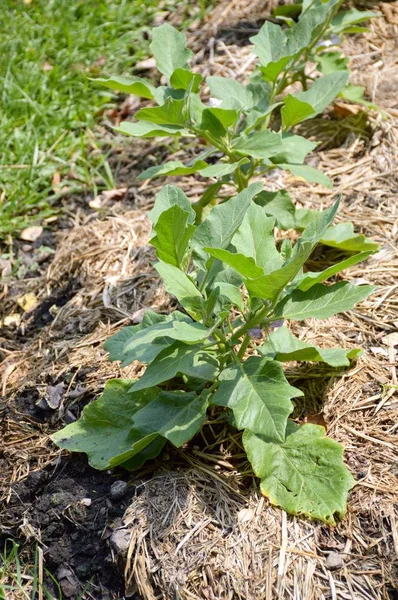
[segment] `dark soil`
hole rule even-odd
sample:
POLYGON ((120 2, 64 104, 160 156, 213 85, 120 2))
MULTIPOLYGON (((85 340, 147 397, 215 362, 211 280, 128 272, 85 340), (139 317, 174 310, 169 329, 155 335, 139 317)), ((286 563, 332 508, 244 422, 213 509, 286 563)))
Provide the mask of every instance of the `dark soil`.
MULTIPOLYGON (((110 486, 117 480, 127 481, 132 478, 126 473, 119 473, 117 477, 106 472, 99 472, 92 469, 82 457, 72 456, 45 470, 33 472, 24 481, 14 484, 6 515, 0 526, 0 543, 10 537, 21 538, 21 529, 26 532, 31 528, 40 540, 43 548, 46 569, 58 578, 64 598, 76 599, 85 589, 96 600, 123 599, 123 579, 113 562, 110 545, 106 542, 111 532, 110 526, 117 524, 135 493, 135 486, 129 482, 121 496, 115 498, 110 486)), ((33 538, 30 545, 33 555, 35 542, 33 538)), ((55 598, 57 593, 54 589, 55 598)))

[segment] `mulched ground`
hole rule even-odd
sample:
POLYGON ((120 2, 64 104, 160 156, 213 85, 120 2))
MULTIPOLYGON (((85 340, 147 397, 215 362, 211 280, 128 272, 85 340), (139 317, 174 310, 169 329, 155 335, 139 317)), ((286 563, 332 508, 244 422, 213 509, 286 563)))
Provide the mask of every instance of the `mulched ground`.
MULTIPOLYGON (((259 497, 255 479, 240 474, 248 467, 240 455, 239 437, 226 430, 208 430, 181 452, 167 449, 161 458, 132 476, 122 471, 99 473, 87 466, 84 457, 63 455, 51 442, 47 435, 78 416, 84 406, 100 393, 106 380, 118 376, 131 377, 140 373, 137 364, 122 370, 108 361, 101 344, 119 327, 139 320, 143 307, 166 311, 170 305, 151 266, 153 251, 147 244, 149 225, 145 215, 162 183, 136 184, 135 174, 169 155, 170 148, 124 140, 111 160, 121 165, 118 184, 125 189, 118 194, 70 198, 65 199, 65 216, 49 224, 35 243, 11 239, 6 248, 13 256, 0 265, 3 273, 0 290, 0 356, 2 371, 0 478, 0 542, 10 537, 20 541, 27 561, 38 541, 43 549, 44 566, 59 578, 64 597, 103 600, 130 598, 232 599, 289 598, 308 600, 343 598, 365 600, 398 598, 397 427, 398 410, 396 362, 397 300, 397 208, 398 180, 396 172, 398 101, 398 2, 378 3, 383 18, 372 23, 370 34, 350 37, 344 48, 351 58, 354 82, 365 85, 369 96, 389 115, 367 114, 340 103, 323 118, 308 122, 305 133, 322 142, 310 162, 334 178, 334 193, 283 175, 264 180, 267 189, 289 186, 298 205, 314 208, 329 206, 337 193, 344 194, 340 220, 352 220, 356 228, 381 243, 381 252, 346 274, 348 279, 378 284, 378 292, 353 311, 322 322, 305 322, 296 332, 319 345, 363 346, 365 354, 351 370, 340 374, 294 365, 288 371, 289 380, 306 391, 306 404, 299 417, 322 412, 330 436, 345 444, 347 463, 359 483, 351 493, 347 517, 334 529, 288 516, 259 497), (21 309, 21 298, 30 301, 30 311, 21 309), (17 265, 18 277, 8 275, 17 265)), ((218 4, 205 28, 190 31, 191 46, 197 49, 195 63, 200 72, 243 78, 249 67, 248 37, 254 34, 268 13, 263 2, 235 1, 218 4)), ((204 182, 193 177, 175 181, 195 200, 204 182)), ((361 2, 361 8, 374 8, 375 3, 361 2)), ((172 158, 186 158, 182 149, 172 158)), ((126 117, 128 101, 120 109, 126 117)), ((118 120, 117 110, 107 116, 118 120)), ((178 23, 179 13, 168 18, 178 23)), ((111 135, 104 124, 103 137, 111 135)))

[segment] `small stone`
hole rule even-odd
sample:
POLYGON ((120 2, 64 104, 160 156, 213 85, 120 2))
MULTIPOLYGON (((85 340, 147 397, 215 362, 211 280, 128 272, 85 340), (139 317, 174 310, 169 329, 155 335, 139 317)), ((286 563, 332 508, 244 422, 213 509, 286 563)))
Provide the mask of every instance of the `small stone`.
POLYGON ((126 493, 128 488, 128 484, 124 481, 118 480, 113 483, 110 489, 110 497, 114 500, 122 498, 126 493))
POLYGON ((114 531, 110 538, 110 542, 113 548, 117 554, 123 555, 127 554, 130 543, 131 538, 131 534, 129 530, 122 528, 114 531))
POLYGON ((344 565, 344 561, 341 555, 336 552, 331 552, 328 556, 325 562, 325 567, 329 570, 336 570, 341 569, 344 565))

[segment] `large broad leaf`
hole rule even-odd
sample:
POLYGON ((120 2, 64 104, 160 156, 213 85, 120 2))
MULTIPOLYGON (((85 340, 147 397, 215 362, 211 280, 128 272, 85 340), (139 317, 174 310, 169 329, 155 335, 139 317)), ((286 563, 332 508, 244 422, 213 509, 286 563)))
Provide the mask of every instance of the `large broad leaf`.
POLYGON ((189 175, 203 170, 204 172, 208 166, 206 162, 202 160, 197 160, 193 165, 185 165, 181 161, 175 160, 177 161, 169 161, 158 166, 150 167, 138 175, 137 180, 144 180, 162 176, 176 176, 189 175))
POLYGON ((138 430, 141 434, 148 435, 152 432, 160 435, 170 441, 174 446, 179 447, 188 441, 201 429, 206 417, 206 411, 208 404, 208 395, 205 393, 199 396, 194 393, 174 392, 167 392, 163 391, 154 400, 139 411, 134 417, 134 429, 138 430))
POLYGON ((324 427, 309 424, 295 428, 281 445, 246 430, 243 435, 243 444, 256 476, 261 479, 261 491, 273 504, 283 507, 289 514, 302 514, 334 525, 336 518, 342 518, 345 512, 348 492, 355 483, 353 478, 343 463, 343 448, 336 442, 326 437, 324 427))
POLYGON ((180 342, 176 342, 157 355, 157 358, 147 368, 143 376, 132 386, 131 391, 136 391, 152 387, 174 378, 178 373, 183 374, 193 378, 202 379, 208 381, 214 380, 218 371, 218 364, 213 355, 202 350, 200 346, 196 346, 186 345, 180 342))
POLYGON ((363 261, 372 254, 372 250, 371 251, 359 253, 348 258, 319 272, 306 272, 300 280, 297 286, 299 290, 305 291, 309 289, 314 285, 325 281, 336 274, 363 261))
POLYGON ((155 123, 157 125, 173 125, 184 126, 186 121, 185 114, 185 107, 186 103, 185 100, 181 100, 170 98, 168 98, 164 104, 160 106, 144 108, 139 110, 134 116, 137 120, 142 121, 155 123))
POLYGON ((73 452, 85 452, 88 456, 89 462, 92 467, 102 470, 119 465, 148 446, 157 436, 156 434, 142 435, 138 432, 133 431, 133 416, 140 408, 145 406, 156 398, 161 391, 155 387, 135 394, 128 392, 135 380, 111 379, 106 384, 104 392, 100 398, 86 406, 80 419, 52 435, 53 441, 60 447, 73 452))
POLYGON ((252 184, 227 202, 214 207, 209 215, 197 228, 192 240, 196 255, 196 262, 202 265, 206 262, 207 256, 203 249, 204 247, 221 248, 227 248, 231 241, 234 234, 241 224, 248 208, 252 200, 262 189, 262 184, 258 182, 252 184))
POLYGON ((52 439, 62 448, 77 452, 85 452, 88 456, 90 464, 95 468, 104 470, 122 464, 141 452, 156 440, 159 435, 178 446, 188 441, 201 427, 206 416, 207 400, 205 396, 200 397, 193 393, 174 393, 162 392, 157 388, 151 388, 137 392, 129 392, 134 380, 111 380, 107 383, 104 393, 101 398, 85 407, 81 418, 55 434, 52 439))
POLYGON ((254 202, 263 208, 266 214, 275 217, 277 226, 284 230, 293 229, 301 230, 311 223, 316 215, 317 211, 312 211, 308 209, 304 209, 296 208, 287 190, 279 190, 275 192, 267 192, 263 191, 255 197, 254 202))
POLYGON ((308 165, 288 164, 278 164, 277 166, 282 169, 289 171, 294 175, 303 179, 309 182, 312 182, 320 184, 328 188, 332 189, 333 185, 329 178, 323 173, 315 168, 308 165))
POLYGON ((183 268, 184 258, 186 254, 189 242, 196 228, 194 225, 189 223, 190 213, 186 211, 176 204, 161 213, 153 229, 156 235, 151 238, 150 242, 156 249, 157 257, 163 261, 179 268, 183 268))
POLYGON ((290 259, 281 267, 267 274, 255 279, 245 278, 245 284, 251 296, 265 299, 275 302, 288 283, 294 279, 331 223, 335 215, 338 208, 338 201, 330 209, 318 213, 317 216, 304 231, 294 248, 290 259))
POLYGON ((243 110, 250 109, 253 105, 253 96, 249 89, 246 86, 235 80, 217 76, 211 76, 206 78, 206 82, 210 89, 211 96, 216 98, 222 100, 221 108, 233 110, 243 110))
POLYGON ((287 129, 311 117, 321 113, 343 89, 348 82, 349 74, 345 71, 340 71, 318 78, 314 82, 309 90, 298 92, 293 95, 288 95, 285 100, 285 104, 281 110, 282 118, 283 128, 287 129))
MULTIPOLYGON (((202 114, 202 121, 209 115, 215 117, 219 123, 221 123, 225 130, 232 126, 236 124, 239 118, 239 111, 234 109, 227 109, 219 107, 213 107, 209 108, 205 108, 202 114)), ((205 129, 207 127, 202 127, 205 129)))
POLYGON ((345 350, 341 348, 323 349, 308 343, 301 341, 292 334, 287 327, 281 327, 271 333, 263 345, 258 349, 261 354, 275 360, 283 362, 296 361, 322 362, 334 367, 349 366, 351 359, 358 357, 361 353, 361 349, 353 349, 345 350))
POLYGON ((283 441, 285 437, 287 418, 294 408, 291 399, 303 395, 301 391, 291 386, 285 378, 281 364, 275 361, 265 360, 259 357, 249 357, 245 363, 228 367, 220 375, 220 385, 212 400, 212 404, 229 407, 233 412, 236 424, 239 429, 247 429, 265 436, 270 440, 283 441))
MULTIPOLYGON (((191 316, 196 320, 201 320, 203 312, 203 298, 200 292, 187 275, 178 268, 170 264, 160 261, 154 265, 164 283, 167 292, 175 296, 180 303, 191 316)), ((183 341, 187 341, 180 338, 174 338, 183 341)))
POLYGON ((155 57, 158 70, 170 79, 175 70, 179 68, 189 70, 188 61, 193 57, 193 52, 186 48, 186 42, 184 34, 178 31, 169 24, 166 23, 152 30, 153 39, 150 48, 154 57, 155 57))
POLYGON ((175 205, 177 205, 190 214, 188 221, 190 223, 194 223, 196 216, 190 201, 183 191, 176 186, 166 185, 161 190, 156 196, 154 206, 148 214, 148 217, 154 226, 155 226, 161 214, 169 208, 175 205))
POLYGON ((335 314, 351 309, 375 290, 376 286, 368 285, 355 286, 347 282, 340 282, 330 286, 319 284, 313 286, 308 291, 294 290, 289 294, 283 298, 275 308, 275 318, 282 319, 303 320, 309 318, 316 318, 323 319, 328 318, 335 314))
POLYGON ((144 79, 137 77, 129 77, 113 76, 109 78, 96 78, 95 81, 104 86, 113 90, 122 92, 127 94, 131 94, 150 99, 154 99, 155 88, 152 84, 144 79))
POLYGON ((177 125, 162 125, 144 121, 134 122, 123 121, 120 126, 113 129, 117 132, 134 137, 150 138, 155 137, 163 137, 179 135, 184 136, 191 136, 190 132, 177 125))
MULTIPOLYGON (((254 259, 255 263, 266 272, 274 270, 282 265, 282 260, 280 255, 275 246, 274 231, 275 218, 267 216, 266 211, 260 206, 251 202, 241 225, 232 238, 232 243, 238 252, 254 259)), ((242 274, 249 277, 247 272, 242 274)), ((255 203, 258 197, 256 195, 255 203)))
POLYGON ((203 80, 202 74, 194 73, 189 70, 181 68, 175 69, 170 78, 170 82, 171 86, 175 89, 189 90, 193 93, 199 93, 200 85, 203 80))
POLYGON ((136 333, 158 323, 162 323, 175 320, 182 320, 187 322, 191 322, 190 317, 178 311, 174 311, 168 315, 158 314, 149 309, 145 314, 141 322, 137 325, 124 327, 110 338, 104 344, 104 348, 109 354, 109 359, 112 361, 122 360, 122 367, 126 366, 137 360, 145 364, 150 362, 166 347, 171 343, 166 339, 158 339, 153 345, 142 347, 127 354, 124 349, 127 342, 133 338, 136 333))
POLYGON ((355 252, 369 251, 376 252, 379 248, 379 244, 373 241, 362 234, 356 234, 354 231, 354 225, 350 222, 343 223, 340 223, 329 228, 325 233, 321 240, 323 244, 346 251, 355 252))

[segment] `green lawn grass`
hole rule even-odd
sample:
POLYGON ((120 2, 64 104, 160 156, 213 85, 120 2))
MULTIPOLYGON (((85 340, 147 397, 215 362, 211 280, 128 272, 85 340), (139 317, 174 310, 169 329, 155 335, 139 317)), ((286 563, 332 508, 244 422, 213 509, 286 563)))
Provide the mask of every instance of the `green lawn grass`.
POLYGON ((95 186, 114 187, 113 177, 104 153, 94 151, 101 141, 91 134, 97 112, 110 101, 111 95, 94 84, 89 78, 111 73, 128 74, 136 61, 146 57, 147 45, 142 34, 142 28, 149 26, 158 2, 154 0, 3 0, 0 20, 0 238, 12 234, 50 214, 58 197, 51 184, 54 173, 62 175, 62 185, 68 188, 89 188, 95 192, 95 186))

